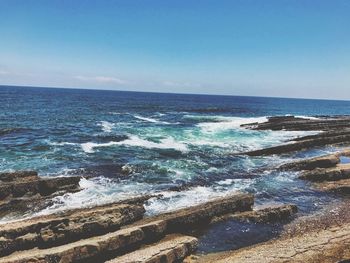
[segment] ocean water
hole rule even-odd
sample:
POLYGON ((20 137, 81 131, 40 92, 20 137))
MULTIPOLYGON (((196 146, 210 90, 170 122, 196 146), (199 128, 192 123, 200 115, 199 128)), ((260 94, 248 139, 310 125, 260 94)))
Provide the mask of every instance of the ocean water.
POLYGON ((267 116, 284 115, 292 114, 306 118, 322 115, 350 114, 350 101, 309 100, 249 97, 170 94, 64 89, 0 86, 0 171, 7 171, 27 169, 37 170, 42 176, 61 176, 82 175, 86 177, 81 180, 82 191, 56 198, 53 206, 39 212, 43 214, 63 209, 106 203, 142 194, 157 193, 163 194, 162 198, 151 199, 146 205, 147 214, 150 215, 203 202, 210 199, 239 191, 246 191, 256 194, 256 204, 290 202, 298 204, 302 212, 310 212, 335 198, 313 191, 307 183, 296 179, 297 174, 292 172, 277 172, 274 167, 292 160, 337 150, 331 147, 281 156, 255 157, 240 156, 235 154, 278 144, 296 137, 314 132, 264 131, 253 131, 239 127, 243 123, 264 122, 267 116), (183 191, 172 191, 180 186, 183 191))

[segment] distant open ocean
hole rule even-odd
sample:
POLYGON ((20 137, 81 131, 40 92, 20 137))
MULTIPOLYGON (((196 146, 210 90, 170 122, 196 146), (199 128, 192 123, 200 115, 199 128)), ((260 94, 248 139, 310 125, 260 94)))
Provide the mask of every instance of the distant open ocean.
POLYGON ((39 213, 48 213, 56 210, 104 203, 142 194, 162 193, 164 198, 151 200, 146 207, 148 215, 183 207, 240 190, 255 193, 258 204, 281 202, 297 203, 302 212, 306 213, 318 207, 325 202, 330 202, 332 197, 312 191, 299 180, 292 180, 296 175, 291 172, 278 172, 270 168, 293 159, 334 151, 335 147, 302 152, 278 157, 274 156, 259 158, 232 155, 241 152, 278 144, 289 139, 311 133, 307 132, 273 131, 252 131, 240 127, 240 124, 265 121, 267 116, 284 115, 288 114, 306 117, 321 115, 337 115, 350 114, 350 101, 312 100, 252 97, 147 93, 132 92, 0 86, 0 171, 21 170, 37 170, 41 176, 58 176, 81 175, 87 176, 81 182, 83 191, 57 198, 53 206, 39 213), (179 186, 184 186, 182 191, 170 191, 179 186))

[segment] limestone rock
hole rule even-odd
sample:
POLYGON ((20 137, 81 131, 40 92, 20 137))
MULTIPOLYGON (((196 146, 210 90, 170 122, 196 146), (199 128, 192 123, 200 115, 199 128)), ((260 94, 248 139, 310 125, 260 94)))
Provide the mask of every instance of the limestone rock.
POLYGON ((185 257, 189 255, 196 250, 199 241, 195 238, 190 236, 174 235, 170 235, 163 240, 153 245, 145 247, 133 252, 117 258, 106 262, 107 263, 168 263, 181 262, 185 257))

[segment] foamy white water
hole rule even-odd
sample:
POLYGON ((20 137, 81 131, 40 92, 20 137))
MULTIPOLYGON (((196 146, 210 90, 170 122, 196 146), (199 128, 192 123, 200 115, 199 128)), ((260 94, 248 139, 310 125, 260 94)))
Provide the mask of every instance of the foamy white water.
POLYGON ((99 124, 101 127, 103 131, 107 133, 112 132, 113 126, 114 128, 114 124, 107 121, 101 121, 99 124))
POLYGON ((175 141, 172 137, 161 139, 159 143, 154 142, 152 141, 146 140, 134 135, 130 135, 128 139, 121 141, 117 142, 113 141, 106 143, 99 143, 89 142, 81 144, 81 147, 84 152, 89 153, 93 153, 95 148, 107 147, 114 146, 118 145, 127 146, 141 147, 150 149, 154 148, 161 149, 173 149, 184 152, 188 151, 188 149, 186 145, 182 143, 175 141))

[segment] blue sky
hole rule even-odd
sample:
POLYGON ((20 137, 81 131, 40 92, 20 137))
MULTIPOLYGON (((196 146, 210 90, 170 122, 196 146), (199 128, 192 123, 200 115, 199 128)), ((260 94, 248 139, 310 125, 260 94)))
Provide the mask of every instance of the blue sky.
POLYGON ((350 99, 350 1, 331 0, 327 1, 295 0, 256 1, 246 0, 239 1, 201 0, 142 0, 107 1, 51 0, 0 0, 0 84, 90 88, 147 91, 293 97, 350 99))

